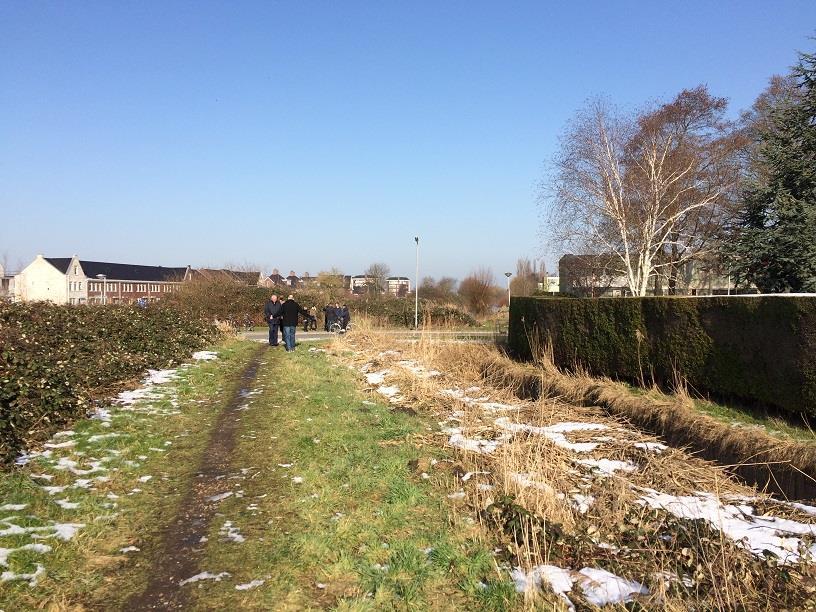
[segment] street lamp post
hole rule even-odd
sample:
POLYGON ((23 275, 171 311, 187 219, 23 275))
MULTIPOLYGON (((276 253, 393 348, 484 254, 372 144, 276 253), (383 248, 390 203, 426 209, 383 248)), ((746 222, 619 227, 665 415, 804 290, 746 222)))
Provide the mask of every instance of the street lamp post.
POLYGON ((103 282, 102 303, 104 306, 106 303, 106 275, 104 274, 97 274, 96 276, 97 278, 102 280, 103 282))
POLYGON ((507 288, 508 306, 508 310, 509 312, 510 304, 510 278, 513 274, 510 272, 506 272, 504 273, 507 279, 507 288))
POLYGON ((414 239, 416 244, 416 260, 415 283, 415 329, 418 329, 418 295, 419 285, 418 281, 419 267, 419 237, 415 235, 414 239))

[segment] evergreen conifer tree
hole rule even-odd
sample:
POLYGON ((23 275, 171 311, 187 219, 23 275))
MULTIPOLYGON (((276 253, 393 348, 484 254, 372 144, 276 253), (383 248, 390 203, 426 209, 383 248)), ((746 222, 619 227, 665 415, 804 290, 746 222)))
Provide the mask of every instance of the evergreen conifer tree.
POLYGON ((802 54, 793 72, 799 89, 796 98, 781 102, 771 112, 769 124, 760 130, 757 157, 744 196, 745 206, 738 223, 736 241, 731 250, 732 270, 740 280, 754 283, 762 292, 816 292, 816 54, 802 54))

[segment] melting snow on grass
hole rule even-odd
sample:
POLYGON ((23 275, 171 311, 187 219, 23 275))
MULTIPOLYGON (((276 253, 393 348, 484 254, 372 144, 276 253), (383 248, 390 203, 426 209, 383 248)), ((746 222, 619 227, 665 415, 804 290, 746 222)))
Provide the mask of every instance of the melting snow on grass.
POLYGON ((218 357, 217 353, 213 351, 200 351, 193 353, 192 358, 195 360, 208 361, 217 359, 218 357))
POLYGON ((245 540, 244 536, 240 534, 239 528, 233 526, 232 521, 225 521, 224 525, 220 528, 219 532, 224 538, 233 542, 239 543, 243 543, 245 540))
POLYGON ((566 422, 544 427, 512 422, 507 416, 495 420, 496 425, 504 430, 516 433, 521 432, 543 436, 557 446, 577 452, 590 452, 600 445, 596 442, 582 442, 574 443, 569 441, 564 434, 577 431, 595 431, 608 429, 606 425, 594 423, 582 423, 566 422))
POLYGON ((197 582, 203 580, 213 580, 218 582, 222 580, 222 579, 231 575, 229 572, 222 572, 215 574, 205 571, 183 580, 179 584, 181 587, 187 584, 197 582))
POLYGON ((261 579, 257 579, 249 582, 250 583, 239 584, 235 586, 235 590, 243 591, 253 589, 258 587, 264 584, 265 580, 261 579))
POLYGON ((572 591, 574 584, 577 582, 586 600, 596 606, 604 606, 610 604, 632 602, 633 595, 648 594, 649 590, 638 582, 627 580, 605 570, 594 568, 584 568, 578 572, 551 565, 540 565, 527 572, 519 568, 512 571, 511 576, 515 583, 517 591, 522 593, 541 589, 544 585, 558 595, 566 604, 571 611, 576 609, 567 594, 572 591))

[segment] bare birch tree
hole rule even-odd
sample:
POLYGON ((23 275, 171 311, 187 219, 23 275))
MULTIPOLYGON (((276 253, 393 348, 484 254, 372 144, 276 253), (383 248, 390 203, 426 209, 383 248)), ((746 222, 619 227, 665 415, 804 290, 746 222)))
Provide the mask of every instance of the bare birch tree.
POLYGON ((675 270, 684 262, 701 253, 703 235, 710 236, 722 222, 720 207, 736 187, 735 152, 739 140, 732 137, 733 127, 721 120, 725 105, 724 100, 712 98, 704 87, 680 93, 673 102, 639 115, 623 115, 601 99, 593 100, 575 116, 561 141, 561 148, 555 159, 553 199, 550 221, 554 236, 564 245, 579 246, 598 256, 613 255, 633 295, 645 296, 655 274, 667 266, 675 270))

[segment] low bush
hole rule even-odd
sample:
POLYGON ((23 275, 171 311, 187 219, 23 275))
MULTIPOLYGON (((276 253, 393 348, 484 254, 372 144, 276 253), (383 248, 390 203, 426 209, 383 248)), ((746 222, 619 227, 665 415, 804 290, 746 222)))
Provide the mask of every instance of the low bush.
POLYGON ((781 409, 789 413, 816 416, 816 297, 780 296, 755 297, 558 299, 514 298, 511 310, 510 347, 519 356, 530 357, 535 348, 530 343, 535 340, 551 343, 555 363, 563 368, 583 367, 591 373, 633 382, 670 385, 679 375, 694 388, 725 398, 731 398, 781 409))
POLYGON ((215 330, 197 318, 164 306, 152 305, 146 308, 131 306, 61 306, 45 303, 12 304, 0 302, 0 462, 8 462, 29 443, 46 437, 57 428, 86 413, 92 401, 110 394, 124 383, 142 375, 146 369, 172 366, 215 337, 215 330))

